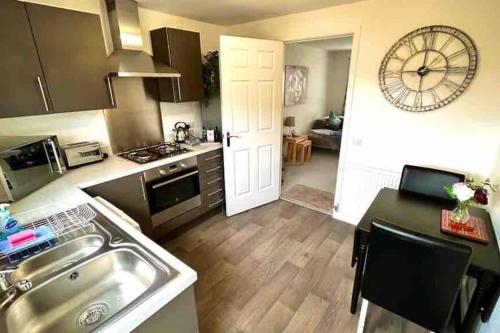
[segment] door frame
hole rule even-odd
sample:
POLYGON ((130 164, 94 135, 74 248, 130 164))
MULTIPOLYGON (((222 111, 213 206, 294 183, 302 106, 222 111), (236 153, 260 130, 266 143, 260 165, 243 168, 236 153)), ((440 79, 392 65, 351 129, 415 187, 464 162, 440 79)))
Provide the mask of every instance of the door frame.
MULTIPOLYGON (((287 44, 293 44, 302 42, 338 38, 352 36, 353 40, 350 63, 346 96, 344 116, 343 132, 341 140, 341 146, 339 154, 339 159, 337 173, 337 180, 334 195, 334 207, 332 215, 333 218, 347 222, 351 221, 351 218, 342 213, 340 206, 341 201, 344 177, 346 168, 349 145, 351 121, 352 117, 355 83, 359 54, 359 46, 362 30, 360 25, 341 30, 332 34, 310 36, 306 36, 296 39, 297 38, 284 39, 285 49, 287 44)), ((280 189, 280 198, 282 195, 282 186, 280 189)))

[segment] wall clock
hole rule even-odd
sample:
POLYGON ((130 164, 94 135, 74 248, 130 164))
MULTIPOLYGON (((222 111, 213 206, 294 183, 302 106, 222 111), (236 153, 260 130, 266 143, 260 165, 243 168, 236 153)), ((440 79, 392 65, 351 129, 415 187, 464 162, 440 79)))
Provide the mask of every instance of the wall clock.
POLYGON ((379 71, 379 81, 380 87, 386 99, 394 105, 403 110, 417 112, 434 110, 450 103, 463 93, 474 77, 477 66, 478 58, 474 42, 463 32, 450 26, 429 26, 418 29, 407 34, 394 44, 384 58, 379 71))

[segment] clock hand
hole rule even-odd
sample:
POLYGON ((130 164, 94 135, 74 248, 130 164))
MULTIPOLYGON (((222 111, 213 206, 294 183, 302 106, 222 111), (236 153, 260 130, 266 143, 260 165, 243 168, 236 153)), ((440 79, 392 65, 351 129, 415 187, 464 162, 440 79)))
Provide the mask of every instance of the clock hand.
POLYGON ((423 65, 425 68, 428 58, 428 49, 426 49, 425 52, 424 58, 423 65))

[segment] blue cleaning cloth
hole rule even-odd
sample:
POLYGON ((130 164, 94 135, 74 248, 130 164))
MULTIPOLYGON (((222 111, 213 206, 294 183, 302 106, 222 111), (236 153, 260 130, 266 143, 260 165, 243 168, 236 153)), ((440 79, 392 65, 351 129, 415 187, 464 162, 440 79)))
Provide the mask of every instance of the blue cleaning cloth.
POLYGON ((36 228, 35 230, 36 238, 28 242, 19 245, 14 247, 12 247, 8 240, 0 241, 0 252, 7 256, 17 253, 24 250, 29 250, 29 249, 47 242, 49 242, 55 238, 53 231, 49 227, 44 225, 36 228))

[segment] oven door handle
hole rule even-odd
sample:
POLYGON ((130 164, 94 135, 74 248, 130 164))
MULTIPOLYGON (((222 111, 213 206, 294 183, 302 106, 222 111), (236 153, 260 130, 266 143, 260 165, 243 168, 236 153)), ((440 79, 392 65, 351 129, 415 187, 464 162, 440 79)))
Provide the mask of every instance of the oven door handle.
POLYGON ((163 182, 156 184, 152 186, 152 189, 156 189, 158 188, 166 185, 177 181, 184 178, 200 173, 199 172, 198 170, 195 171, 191 172, 183 175, 179 177, 163 182))

